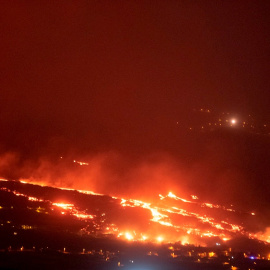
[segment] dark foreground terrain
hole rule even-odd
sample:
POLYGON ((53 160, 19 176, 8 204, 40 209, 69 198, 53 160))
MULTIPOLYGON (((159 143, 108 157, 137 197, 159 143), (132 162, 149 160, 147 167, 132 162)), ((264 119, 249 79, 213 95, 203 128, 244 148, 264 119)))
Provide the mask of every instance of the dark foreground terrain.
POLYGON ((139 270, 166 270, 199 270, 210 269, 208 270, 230 269, 234 270, 241 269, 246 270, 250 269, 263 270, 270 269, 270 264, 268 260, 250 259, 241 259, 239 258, 230 263, 224 264, 221 259, 206 260, 199 262, 194 260, 194 258, 183 258, 175 259, 164 257, 149 256, 137 257, 134 254, 135 259, 131 260, 129 255, 120 254, 112 260, 107 261, 99 254, 72 254, 49 251, 39 252, 24 251, 20 252, 0 252, 0 269, 45 269, 55 270, 57 269, 74 270, 72 269, 112 270, 116 269, 139 270))

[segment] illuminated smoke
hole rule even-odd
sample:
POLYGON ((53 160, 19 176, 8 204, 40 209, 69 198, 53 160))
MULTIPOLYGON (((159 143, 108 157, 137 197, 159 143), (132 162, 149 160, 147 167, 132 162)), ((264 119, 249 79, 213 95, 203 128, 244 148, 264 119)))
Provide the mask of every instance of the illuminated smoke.
MULTIPOLYGON (((253 238, 268 241, 267 233, 257 234, 253 231, 262 231, 264 228, 256 228, 257 211, 249 207, 243 208, 250 217, 255 217, 250 222, 252 229, 250 233, 245 226, 237 222, 235 216, 239 215, 238 208, 233 205, 236 197, 240 202, 243 198, 240 192, 245 183, 245 178, 242 173, 235 169, 229 170, 220 170, 210 165, 215 158, 212 149, 204 161, 191 163, 190 168, 185 167, 177 160, 166 154, 149 155, 134 161, 114 152, 110 152, 89 156, 75 157, 71 156, 58 158, 53 161, 47 158, 41 158, 35 161, 31 160, 22 160, 19 155, 12 153, 2 155, 0 161, 0 174, 6 176, 10 171, 15 172, 17 177, 34 183, 64 188, 68 190, 76 189, 85 194, 107 194, 118 200, 121 200, 121 207, 140 208, 147 210, 150 216, 149 221, 159 227, 153 229, 154 234, 150 235, 148 230, 137 231, 119 227, 109 224, 107 232, 119 235, 119 237, 147 240, 156 239, 177 239, 184 242, 192 242, 197 237, 209 238, 218 237, 224 241, 233 238, 236 233, 253 238), (189 218, 191 225, 188 223, 183 226, 180 222, 183 217, 189 218), (219 211, 218 218, 216 216, 215 211, 219 211), (233 220, 228 219, 229 214, 233 220), (218 181, 213 181, 216 177, 218 181), (198 228, 195 224, 200 224, 198 228)), ((91 219, 93 214, 79 211, 74 204, 69 210, 62 207, 63 215, 68 211, 79 219, 91 219)), ((233 163, 237 159, 234 154, 230 160, 223 159, 226 165, 233 163)), ((55 207, 61 208, 62 201, 55 201, 55 207)), ((245 200, 251 189, 245 189, 245 200)), ((29 200, 40 200, 40 198, 29 197, 29 200)), ((228 153, 227 149, 224 155, 228 153)))

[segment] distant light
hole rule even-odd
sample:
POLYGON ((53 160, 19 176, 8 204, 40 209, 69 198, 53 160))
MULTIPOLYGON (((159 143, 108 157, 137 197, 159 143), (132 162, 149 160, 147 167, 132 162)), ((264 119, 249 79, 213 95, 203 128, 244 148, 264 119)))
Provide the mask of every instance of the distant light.
POLYGON ((232 124, 236 124, 236 119, 232 119, 231 122, 232 124))

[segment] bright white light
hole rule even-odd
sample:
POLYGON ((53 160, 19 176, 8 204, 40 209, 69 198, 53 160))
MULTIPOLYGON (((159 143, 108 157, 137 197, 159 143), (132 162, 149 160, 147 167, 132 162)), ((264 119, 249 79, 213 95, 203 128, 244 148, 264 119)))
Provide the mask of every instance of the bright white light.
POLYGON ((232 124, 236 124, 236 119, 232 119, 231 122, 232 124))
POLYGON ((126 232, 125 235, 126 239, 130 241, 131 240, 133 240, 133 237, 130 233, 126 232))
POLYGON ((160 242, 164 241, 163 240, 163 237, 159 236, 158 238, 157 236, 157 241, 160 242))

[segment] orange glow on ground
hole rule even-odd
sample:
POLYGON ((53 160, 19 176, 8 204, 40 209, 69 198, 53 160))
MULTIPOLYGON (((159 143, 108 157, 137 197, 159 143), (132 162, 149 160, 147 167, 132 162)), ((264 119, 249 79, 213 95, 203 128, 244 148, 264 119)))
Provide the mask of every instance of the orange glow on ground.
POLYGON ((163 243, 164 239, 162 236, 158 236, 157 238, 157 242, 161 243, 162 241, 163 243))
MULTIPOLYGON (((180 241, 184 244, 191 243, 194 237, 200 237, 201 239, 214 237, 218 237, 225 242, 233 238, 235 234, 246 235, 253 239, 259 239, 268 242, 270 237, 261 234, 259 235, 246 232, 243 226, 235 223, 230 223, 228 219, 224 220, 219 220, 211 216, 211 211, 227 211, 233 214, 237 210, 228 208, 222 205, 212 204, 208 202, 201 202, 196 195, 192 195, 196 201, 190 201, 182 198, 171 192, 166 195, 159 194, 159 202, 152 203, 128 198, 111 197, 116 202, 118 202, 121 207, 126 208, 143 209, 150 212, 150 219, 146 222, 150 228, 146 230, 142 230, 131 228, 122 229, 121 224, 108 223, 100 233, 114 235, 129 241, 175 242, 180 241), (201 225, 191 226, 183 225, 181 221, 184 218, 188 218, 201 225), (210 212, 206 215, 200 213, 204 208, 208 208, 210 212), (189 210, 191 207, 201 210, 198 212, 189 210), (190 206, 187 208, 183 208, 186 204, 190 206), (156 228, 154 231, 152 228, 156 228), (177 221, 179 218, 180 222, 177 221)), ((70 215, 80 220, 90 221, 94 222, 95 229, 99 227, 96 222, 96 216, 89 212, 81 209, 72 203, 66 202, 57 202, 45 201, 51 203, 52 209, 57 208, 61 211, 58 212, 63 215, 70 215)), ((38 202, 43 202, 44 198, 38 198, 21 193, 17 191, 12 191, 6 188, 2 188, 3 190, 14 193, 17 196, 27 197, 29 201, 38 202)), ((91 191, 77 190, 79 192, 87 195, 104 196, 91 191)), ((63 190, 75 190, 70 188, 59 188, 63 190)), ((81 231, 87 233, 87 228, 82 228, 81 231)), ((29 183, 28 179, 20 182, 23 183, 29 183)), ((106 219, 105 212, 102 218, 106 219)), ((37 213, 43 210, 37 209, 37 213)), ((4 179, 0 181, 9 181, 4 179)), ((251 215, 256 214, 252 212, 251 215)))
POLYGON ((125 233, 125 238, 130 241, 134 239, 134 237, 132 236, 133 235, 128 232, 125 233))

